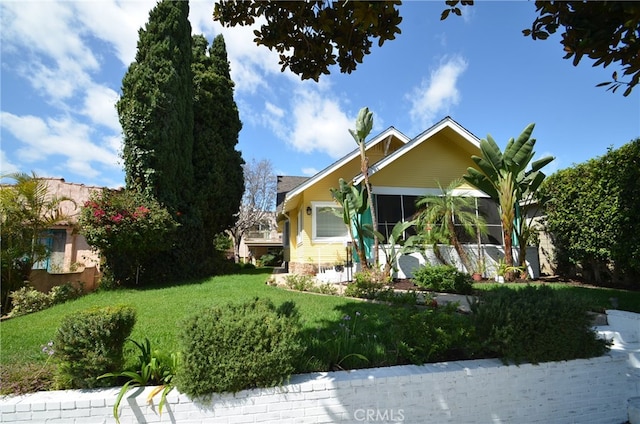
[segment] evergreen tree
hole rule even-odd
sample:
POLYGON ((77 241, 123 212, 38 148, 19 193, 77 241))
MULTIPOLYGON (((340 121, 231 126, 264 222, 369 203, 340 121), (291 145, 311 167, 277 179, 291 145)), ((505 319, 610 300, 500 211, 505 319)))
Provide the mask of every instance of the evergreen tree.
POLYGON ((236 104, 233 98, 234 84, 230 77, 230 72, 225 43, 221 34, 217 36, 208 50, 208 41, 201 35, 193 37, 193 47, 194 129, 193 163, 197 204, 203 220, 204 255, 210 255, 216 235, 231 227, 235 220, 234 216, 239 209, 244 187, 241 154, 235 148, 238 142, 238 136, 242 126, 236 104))
POLYGON ((200 233, 201 224, 198 209, 193 207, 194 193, 193 167, 192 163, 194 122, 193 109, 192 43, 191 26, 188 19, 189 3, 162 0, 149 13, 149 20, 144 29, 140 29, 136 58, 123 78, 121 99, 116 104, 124 136, 123 155, 127 188, 157 200, 175 217, 180 225, 177 232, 175 245, 168 253, 156 256, 146 268, 148 273, 173 277, 192 274, 190 265, 193 259, 191 239, 200 233))
POLYGON ((144 29, 140 29, 136 58, 123 78, 121 99, 116 104, 124 136, 123 154, 127 188, 143 193, 157 199, 173 213, 186 213, 190 200, 188 191, 193 185, 192 159, 193 139, 193 119, 191 55, 191 26, 188 20, 189 7, 188 2, 161 1, 150 13, 149 20, 144 29))

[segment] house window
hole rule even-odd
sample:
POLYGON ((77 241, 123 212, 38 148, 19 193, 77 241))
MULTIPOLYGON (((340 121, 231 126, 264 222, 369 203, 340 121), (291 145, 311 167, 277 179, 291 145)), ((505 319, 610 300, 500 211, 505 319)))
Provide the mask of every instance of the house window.
MULTIPOLYGON (((487 234, 481 236, 481 244, 490 244, 501 245, 503 239, 499 208, 497 203, 492 198, 479 198, 475 198, 475 212, 476 216, 484 217, 487 229, 487 234)), ((456 228, 456 234, 460 242, 473 244, 477 243, 477 236, 471 236, 466 232, 461 224, 456 223, 456 218, 454 215, 454 224, 456 228)))
MULTIPOLYGON (((375 202, 378 224, 378 229, 383 235, 388 236, 391 232, 396 223, 409 221, 415 218, 417 211, 415 204, 419 196, 411 195, 401 195, 379 194, 375 196, 375 202)), ((476 197, 474 209, 477 215, 484 217, 487 225, 488 234, 482 236, 481 240, 483 244, 492 244, 501 245, 503 240, 502 229, 499 210, 497 203, 490 198, 476 197)), ((467 234, 462 225, 457 224, 454 216, 454 225, 456 225, 456 233, 459 240, 463 243, 477 243, 477 239, 467 234)), ((405 237, 415 234, 415 228, 411 227, 405 233, 405 237)))
MULTIPOLYGON (((399 222, 405 222, 413 219, 416 212, 416 208, 415 204, 418 196, 410 195, 375 195, 375 199, 376 215, 378 223, 378 231, 386 237, 392 232, 394 226, 399 222)), ((411 228, 405 232, 405 237, 410 235, 415 234, 415 229, 411 228)))
POLYGON ((41 235, 37 242, 46 246, 49 253, 49 256, 45 259, 34 264, 32 268, 35 269, 43 269, 49 272, 62 272, 64 265, 64 259, 66 240, 66 230, 54 229, 56 230, 49 230, 41 235))
POLYGON ((336 205, 332 202, 316 202, 312 204, 313 232, 313 241, 345 241, 348 237, 348 230, 342 218, 342 208, 336 205))

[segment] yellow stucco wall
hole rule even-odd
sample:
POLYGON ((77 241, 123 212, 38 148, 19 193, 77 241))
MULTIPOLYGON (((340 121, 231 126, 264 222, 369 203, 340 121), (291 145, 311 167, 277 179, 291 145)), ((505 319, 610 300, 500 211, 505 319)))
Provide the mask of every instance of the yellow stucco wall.
POLYGON ((442 131, 419 145, 397 160, 391 163, 370 177, 370 181, 373 186, 406 187, 419 188, 438 188, 438 181, 444 189, 454 180, 462 177, 469 166, 476 166, 471 159, 472 154, 480 154, 479 149, 475 151, 468 149, 468 142, 453 138, 448 131, 442 131))

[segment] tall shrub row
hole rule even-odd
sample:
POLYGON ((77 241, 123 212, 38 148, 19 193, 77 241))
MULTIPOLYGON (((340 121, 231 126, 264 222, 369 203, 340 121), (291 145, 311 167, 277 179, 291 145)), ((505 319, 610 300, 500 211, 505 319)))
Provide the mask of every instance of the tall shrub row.
POLYGON ((553 237, 557 273, 566 277, 578 277, 598 285, 612 285, 640 289, 640 221, 637 216, 640 209, 640 138, 615 150, 611 149, 603 156, 558 172, 548 178, 541 189, 542 194, 552 198, 546 208, 548 230, 553 237))

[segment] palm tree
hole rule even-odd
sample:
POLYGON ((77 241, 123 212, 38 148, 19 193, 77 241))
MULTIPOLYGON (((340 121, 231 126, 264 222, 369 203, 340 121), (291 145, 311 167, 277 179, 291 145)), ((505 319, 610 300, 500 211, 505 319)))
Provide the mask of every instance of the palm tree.
MULTIPOLYGON (((518 226, 514 228, 514 218, 522 219, 515 214, 520 210, 516 206, 536 193, 545 177, 540 170, 555 158, 548 156, 531 163, 531 168, 525 171, 535 154, 533 150, 536 140, 531 137, 535 124, 531 123, 527 126, 517 139, 510 138, 503 154, 490 134, 486 139, 481 140, 480 145, 482 156, 472 156, 472 160, 476 163, 479 169, 469 167, 463 178, 468 182, 484 192, 498 202, 501 208, 501 218, 504 234, 505 263, 509 270, 513 268, 512 235, 515 231, 522 244, 522 228, 518 226)), ((505 276, 506 280, 511 282, 514 278, 513 271, 508 271, 505 276)), ((524 258, 522 254, 519 262, 524 263, 524 258)))
POLYGON ((475 213, 475 198, 458 196, 454 195, 454 190, 462 184, 462 179, 456 179, 444 190, 438 182, 441 194, 437 195, 428 195, 420 198, 415 202, 420 211, 417 219, 419 223, 418 228, 427 229, 437 235, 430 234, 432 238, 447 240, 454 248, 468 272, 472 273, 474 268, 468 254, 463 247, 456 232, 456 226, 460 226, 468 235, 475 237, 479 233, 486 232, 486 225, 484 219, 475 213))
POLYGON ((24 173, 14 173, 0 177, 13 179, 16 183, 12 185, 4 185, 0 187, 0 217, 2 245, 1 250, 2 274, 2 304, 5 312, 9 306, 9 293, 19 288, 24 282, 28 280, 33 266, 36 262, 46 259, 49 254, 45 246, 38 241, 42 233, 50 227, 68 220, 69 216, 63 213, 61 205, 65 200, 76 204, 72 199, 62 196, 53 196, 48 194, 48 187, 45 181, 37 177, 35 173, 31 175, 24 173))

